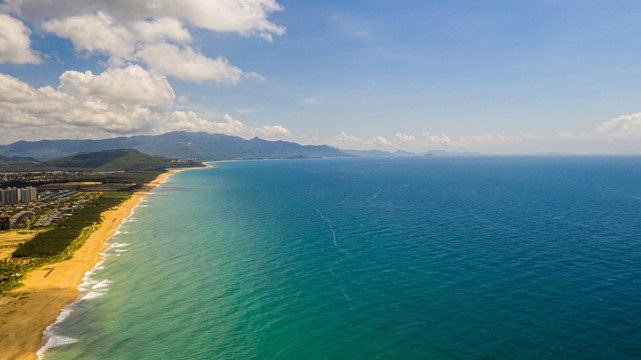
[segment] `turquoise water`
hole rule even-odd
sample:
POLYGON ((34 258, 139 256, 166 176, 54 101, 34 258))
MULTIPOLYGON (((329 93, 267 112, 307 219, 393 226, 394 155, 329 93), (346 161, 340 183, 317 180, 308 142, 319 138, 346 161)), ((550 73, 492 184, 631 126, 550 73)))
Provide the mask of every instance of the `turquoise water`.
POLYGON ((68 318, 54 328, 47 359, 575 359, 641 359, 641 157, 511 157, 431 158, 408 159, 336 159, 233 162, 216 164, 221 170, 207 169, 176 173, 151 192, 113 239, 105 261, 84 284, 86 297, 72 306, 68 318))

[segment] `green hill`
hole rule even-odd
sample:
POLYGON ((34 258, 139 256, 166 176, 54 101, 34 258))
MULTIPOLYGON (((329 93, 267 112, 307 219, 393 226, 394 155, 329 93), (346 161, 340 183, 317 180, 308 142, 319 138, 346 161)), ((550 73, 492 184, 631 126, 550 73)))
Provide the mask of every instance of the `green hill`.
MULTIPOLYGON (((42 162, 36 166, 39 168, 91 169, 109 171, 155 170, 180 166, 167 157, 152 156, 133 149, 119 149, 117 150, 107 150, 99 152, 80 152, 72 156, 55 159, 42 162)), ((190 166, 203 166, 201 163, 191 162, 179 164, 181 167, 190 166)))
POLYGON ((23 157, 17 156, 9 157, 1 156, 0 154, 0 167, 14 166, 25 165, 25 163, 35 163, 40 162, 36 159, 31 157, 23 157))
POLYGON ((3 156, 0 155, 0 166, 14 165, 13 164, 14 162, 10 160, 10 158, 3 156))

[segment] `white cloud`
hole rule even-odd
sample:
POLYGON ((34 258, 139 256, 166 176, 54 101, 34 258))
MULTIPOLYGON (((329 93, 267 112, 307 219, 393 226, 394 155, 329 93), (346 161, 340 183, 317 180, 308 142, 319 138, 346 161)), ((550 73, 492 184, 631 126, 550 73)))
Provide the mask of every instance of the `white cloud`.
POLYGON ((222 122, 212 122, 211 125, 210 132, 219 133, 247 138, 252 138, 257 136, 261 138, 271 140, 286 137, 291 135, 291 132, 287 129, 279 125, 271 126, 265 126, 258 128, 251 128, 240 121, 233 118, 228 114, 224 114, 222 122))
POLYGON ((334 138, 332 140, 330 143, 335 146, 345 149, 346 147, 363 145, 364 141, 363 138, 350 135, 346 134, 343 130, 341 133, 334 138))
POLYGON ((641 112, 628 115, 623 115, 612 119, 601 124, 595 129, 589 132, 576 134, 570 133, 563 133, 559 134, 560 137, 565 138, 602 139, 607 139, 611 140, 618 139, 641 139, 641 112))
POLYGON ((0 14, 0 63, 31 64, 40 64, 40 59, 31 49, 30 35, 31 31, 23 22, 6 14, 0 14))
POLYGON ((379 136, 377 136, 373 138, 366 141, 366 144, 369 144, 381 147, 382 146, 386 146, 391 145, 391 142, 387 139, 385 137, 379 136))
POLYGON ((283 10, 274 0, 246 0, 242 1, 232 0, 219 0, 215 1, 201 0, 187 0, 183 2, 177 2, 170 0, 158 1, 164 4, 164 13, 169 14, 176 14, 180 17, 185 19, 195 26, 214 31, 229 32, 237 32, 246 36, 257 34, 271 42, 272 34, 281 35, 285 33, 285 28, 274 24, 267 20, 267 16, 271 13, 283 10))
MULTIPOLYGON (((9 88, 15 89, 13 94, 0 96, 0 128, 17 128, 30 129, 39 136, 56 137, 60 132, 74 128, 100 132, 104 134, 122 134, 149 131, 157 122, 162 121, 164 112, 132 102, 128 104, 121 101, 121 95, 110 92, 103 92, 101 87, 113 74, 105 73, 98 76, 88 73, 65 72, 61 77, 61 86, 57 89, 47 86, 36 89, 8 75, 0 74, 0 89, 9 88)), ((132 84, 130 89, 119 87, 126 91, 140 86, 132 84)), ((155 106, 160 104, 150 103, 155 106)))
POLYGON ((602 123, 590 131, 579 133, 562 132, 556 135, 555 140, 563 145, 563 148, 567 151, 579 151, 587 153, 612 152, 641 152, 641 113, 635 113, 627 115, 622 115, 602 123))
POLYGON ((253 71, 244 74, 244 77, 248 79, 254 79, 255 81, 262 82, 266 81, 266 78, 259 74, 253 71))
POLYGON ((134 106, 138 105, 157 110, 169 111, 175 98, 172 87, 164 76, 153 75, 137 65, 131 65, 126 68, 117 68, 109 69, 98 76, 89 71, 82 73, 75 71, 67 71, 60 76, 60 84, 58 89, 64 93, 72 95, 79 99, 96 98, 110 103, 134 106))
POLYGON ((137 52, 137 56, 149 64, 152 70, 170 76, 174 76, 186 80, 198 82, 205 80, 211 80, 236 84, 241 80, 243 74, 242 70, 230 64, 226 58, 220 57, 214 60, 206 57, 188 46, 182 49, 175 45, 166 43, 147 45, 137 52))
POLYGON ((395 142, 400 145, 410 145, 415 143, 416 142, 416 138, 414 136, 403 133, 399 133, 395 134, 395 142))
POLYGON ((192 111, 173 111, 165 123, 160 124, 157 132, 161 133, 178 130, 194 132, 214 132, 212 122, 202 118, 196 113, 192 111))
POLYGON ((121 63, 123 59, 130 59, 135 49, 135 36, 127 27, 117 24, 111 16, 103 12, 99 12, 95 14, 91 14, 74 16, 62 19, 54 19, 43 22, 42 26, 44 30, 51 32, 61 37, 70 39, 78 51, 86 51, 91 54, 96 52, 105 54, 110 56, 112 61, 117 64, 121 63))
POLYGON ((249 138, 257 136, 266 139, 279 139, 292 135, 289 130, 279 125, 252 128, 226 114, 221 122, 211 121, 203 118, 193 111, 171 111, 175 96, 172 88, 163 76, 153 75, 137 65, 131 65, 123 69, 111 69, 97 75, 90 72, 67 71, 60 76, 60 85, 56 88, 46 86, 37 89, 9 75, 0 74, 0 141, 9 141, 17 136, 23 139, 74 137, 84 138, 86 133, 96 137, 105 137, 117 135, 160 133, 177 130, 221 133, 249 138))
POLYGON ((168 17, 158 19, 137 21, 133 23, 133 28, 138 37, 139 40, 150 43, 171 40, 182 42, 188 42, 192 40, 190 33, 181 23, 178 19, 168 17))
POLYGON ((291 135, 291 131, 279 125, 274 126, 264 126, 260 128, 257 128, 254 130, 257 136, 266 139, 276 139, 286 137, 291 135))
MULTIPOLYGON (((90 54, 101 53, 109 56, 112 65, 121 65, 126 60, 140 60, 149 65, 150 69, 163 75, 174 76, 185 80, 199 82, 205 80, 210 80, 235 84, 241 80, 243 74, 242 70, 232 65, 222 56, 212 60, 188 46, 181 47, 164 41, 171 40, 186 42, 192 38, 189 33, 177 19, 170 18, 136 21, 130 24, 117 24, 113 17, 103 12, 45 21, 42 25, 44 29, 59 36, 71 39, 76 49, 90 54)), ((245 76, 263 78, 253 72, 245 76)))
MULTIPOLYGON (((141 62, 147 64, 150 70, 166 75, 197 82, 208 80, 237 84, 243 77, 263 81, 264 77, 254 72, 244 74, 242 70, 230 64, 225 57, 210 58, 186 44, 193 40, 187 26, 196 27, 219 32, 236 32, 246 36, 255 35, 271 40, 272 34, 283 34, 285 29, 270 22, 267 18, 269 14, 283 9, 273 0, 187 0, 178 2, 167 0, 62 0, 55 1, 29 0, 9 0, 0 5, 0 11, 11 12, 41 25, 43 30, 71 40, 76 50, 87 55, 102 54, 108 56, 110 66, 122 66, 128 62, 141 62)), ((22 32, 11 31, 26 38, 26 49, 29 50, 29 30, 18 20, 4 15, 21 25, 22 32)), ((35 62, 34 58, 23 58, 23 62, 35 62)))
POLYGON ((26 102, 35 100, 36 92, 27 84, 13 77, 6 75, 0 73, 0 103, 7 104, 20 104, 26 102))
POLYGON ((432 135, 428 132, 423 132, 424 140, 424 144, 429 147, 446 147, 454 145, 454 141, 445 134, 436 135, 432 135))
MULTIPOLYGON (((245 137, 281 138, 292 135, 289 130, 279 125, 252 128, 226 115, 222 122, 210 121, 191 111, 174 111, 173 106, 176 97, 166 77, 175 77, 190 81, 213 81, 236 84, 245 79, 265 81, 264 77, 253 71, 245 73, 222 56, 212 58, 202 53, 190 44, 193 40, 190 31, 196 28, 219 32, 234 32, 246 36, 258 36, 268 40, 274 35, 284 34, 286 29, 267 20, 271 13, 282 10, 275 0, 187 0, 178 2, 170 0, 0 0, 0 63, 40 63, 40 58, 30 48, 30 29, 19 19, 24 19, 43 30, 71 40, 76 50, 86 56, 103 55, 109 58, 107 70, 97 75, 91 72, 66 71, 60 77, 58 87, 48 86, 37 88, 8 75, 0 74, 0 128, 13 130, 0 132, 0 138, 12 139, 13 134, 28 134, 29 138, 70 136, 75 138, 79 135, 97 137, 118 134, 156 133, 173 130, 205 131, 231 133, 245 137), (2 13, 15 14, 17 18, 2 13)), ((185 103, 188 99, 179 97, 178 101, 185 103)))
POLYGON ((391 145, 390 141, 384 137, 378 136, 368 139, 360 137, 349 135, 343 131, 340 134, 329 141, 329 144, 343 149, 354 148, 358 149, 371 148, 372 146, 379 147, 385 147, 391 145))
POLYGON ((34 21, 38 21, 48 18, 62 18, 70 16, 91 14, 101 11, 110 13, 120 22, 129 22, 141 19, 158 18, 174 18, 182 20, 196 27, 218 32, 236 32, 246 36, 257 35, 269 40, 274 35, 281 35, 285 33, 285 28, 274 24, 267 19, 272 12, 282 11, 282 7, 274 0, 185 0, 181 1, 169 0, 13 0, 6 0, 0 9, 6 12, 14 13, 21 17, 34 21))
POLYGON ((68 71, 60 76, 60 85, 57 89, 47 86, 37 89, 8 75, 0 74, 0 90, 11 90, 10 94, 3 91, 0 97, 0 128, 10 129, 14 128, 31 129, 32 134, 42 137, 56 137, 73 129, 99 133, 103 135, 156 132, 158 128, 166 128, 171 119, 170 109, 174 96, 173 91, 164 77, 154 77, 138 66, 133 65, 125 69, 109 70, 99 75, 95 75, 90 72, 83 73, 68 71))

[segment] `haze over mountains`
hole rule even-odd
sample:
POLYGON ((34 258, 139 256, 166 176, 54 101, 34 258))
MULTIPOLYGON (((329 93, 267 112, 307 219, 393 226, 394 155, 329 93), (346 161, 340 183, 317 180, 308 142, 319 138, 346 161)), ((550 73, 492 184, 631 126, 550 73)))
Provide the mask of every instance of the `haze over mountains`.
POLYGON ((325 145, 308 145, 304 146, 296 143, 281 141, 268 141, 257 138, 248 140, 238 137, 219 134, 180 132, 172 132, 154 136, 147 135, 128 137, 122 137, 97 140, 44 140, 32 142, 26 141, 20 141, 7 145, 0 146, 0 155, 7 157, 32 157, 39 160, 46 160, 73 155, 79 152, 97 152, 105 150, 124 149, 135 149, 144 153, 152 155, 178 159, 193 158, 201 161, 210 160, 245 159, 303 158, 350 156, 335 148, 325 145))

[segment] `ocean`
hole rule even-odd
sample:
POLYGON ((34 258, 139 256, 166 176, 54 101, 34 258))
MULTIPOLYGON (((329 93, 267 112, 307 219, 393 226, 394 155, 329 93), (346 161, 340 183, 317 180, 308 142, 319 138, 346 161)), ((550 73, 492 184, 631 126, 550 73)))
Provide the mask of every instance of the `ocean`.
POLYGON ((110 240, 105 260, 82 284, 83 298, 65 310, 66 318, 53 328, 45 359, 563 359, 641 359, 641 157, 446 157, 248 161, 216 163, 217 168, 178 172, 150 192, 110 240))

